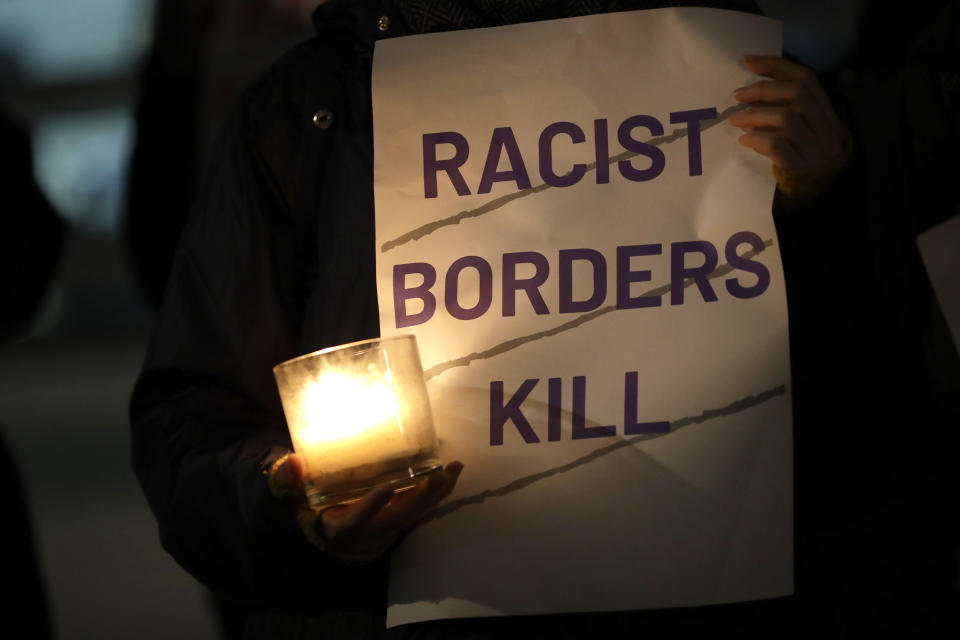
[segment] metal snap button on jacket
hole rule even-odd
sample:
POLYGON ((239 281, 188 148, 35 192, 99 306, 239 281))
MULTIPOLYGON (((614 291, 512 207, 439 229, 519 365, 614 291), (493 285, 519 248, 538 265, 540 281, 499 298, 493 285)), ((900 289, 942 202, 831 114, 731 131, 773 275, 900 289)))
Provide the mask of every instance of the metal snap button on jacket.
POLYGON ((327 109, 319 109, 313 116, 312 120, 314 125, 321 130, 326 130, 332 125, 333 119, 333 113, 327 109))
POLYGON ((378 20, 377 27, 379 31, 384 32, 389 29, 389 17, 386 15, 382 15, 378 20))

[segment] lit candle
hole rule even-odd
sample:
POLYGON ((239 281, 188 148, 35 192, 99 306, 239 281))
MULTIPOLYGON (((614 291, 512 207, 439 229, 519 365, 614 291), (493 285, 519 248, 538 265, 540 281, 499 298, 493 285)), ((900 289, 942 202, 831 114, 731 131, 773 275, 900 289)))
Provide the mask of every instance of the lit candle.
POLYGON ((442 468, 437 459, 437 444, 421 365, 414 335, 405 335, 383 339, 373 339, 322 350, 281 363, 274 370, 294 448, 304 463, 306 493, 311 504, 318 507, 354 500, 376 485, 390 483, 398 490, 411 487, 425 475, 442 468))

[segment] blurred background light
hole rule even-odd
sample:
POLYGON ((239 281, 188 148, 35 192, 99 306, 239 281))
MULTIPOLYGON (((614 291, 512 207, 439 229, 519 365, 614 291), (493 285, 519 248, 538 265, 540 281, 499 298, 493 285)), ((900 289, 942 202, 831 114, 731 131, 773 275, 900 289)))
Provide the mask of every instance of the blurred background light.
POLYGON ((36 123, 33 130, 34 169, 37 182, 52 204, 72 226, 93 234, 113 234, 119 227, 122 210, 127 162, 133 140, 134 124, 130 109, 122 105, 112 108, 50 116, 36 123))
POLYGON ((150 41, 154 0, 0 0, 0 85, 16 116, 32 125, 34 168, 38 183, 60 215, 75 229, 92 234, 114 234, 119 226, 126 181, 125 168, 133 140, 132 104, 136 71, 150 41))
POLYGON ((0 52, 14 60, 19 71, 32 83, 46 84, 83 77, 107 76, 129 72, 149 44, 153 0, 3 0, 0 4, 0 52))

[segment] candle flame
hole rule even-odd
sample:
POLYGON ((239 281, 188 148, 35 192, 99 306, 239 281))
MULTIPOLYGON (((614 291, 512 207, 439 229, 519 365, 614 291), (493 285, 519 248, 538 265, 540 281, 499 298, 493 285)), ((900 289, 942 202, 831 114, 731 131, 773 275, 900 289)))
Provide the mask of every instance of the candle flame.
POLYGON ((392 419, 396 421, 397 403, 392 388, 376 377, 358 378, 338 373, 327 373, 307 386, 302 397, 302 410, 313 419, 308 426, 300 432, 300 438, 306 443, 315 443, 337 441, 359 434, 368 429, 392 419))

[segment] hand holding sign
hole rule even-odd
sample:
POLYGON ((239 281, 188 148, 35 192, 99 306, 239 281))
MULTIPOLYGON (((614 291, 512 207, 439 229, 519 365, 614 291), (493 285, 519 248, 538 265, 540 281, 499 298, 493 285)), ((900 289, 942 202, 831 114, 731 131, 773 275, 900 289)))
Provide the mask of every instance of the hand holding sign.
POLYGON ((730 123, 746 131, 739 139, 740 144, 771 158, 780 190, 788 195, 803 199, 818 195, 848 163, 850 156, 850 133, 838 117, 828 97, 811 70, 776 56, 761 56, 745 55, 742 61, 750 71, 770 78, 738 89, 734 93, 735 99, 751 106, 730 116, 730 123))
POLYGON ((451 493, 463 468, 460 462, 449 462, 443 470, 433 474, 410 490, 395 494, 389 485, 376 486, 356 502, 319 511, 309 507, 303 487, 303 467, 298 455, 291 453, 277 461, 266 475, 268 487, 275 497, 291 507, 305 536, 316 547, 348 562, 369 562, 377 559, 389 550, 405 530, 413 526, 435 506, 451 493))

